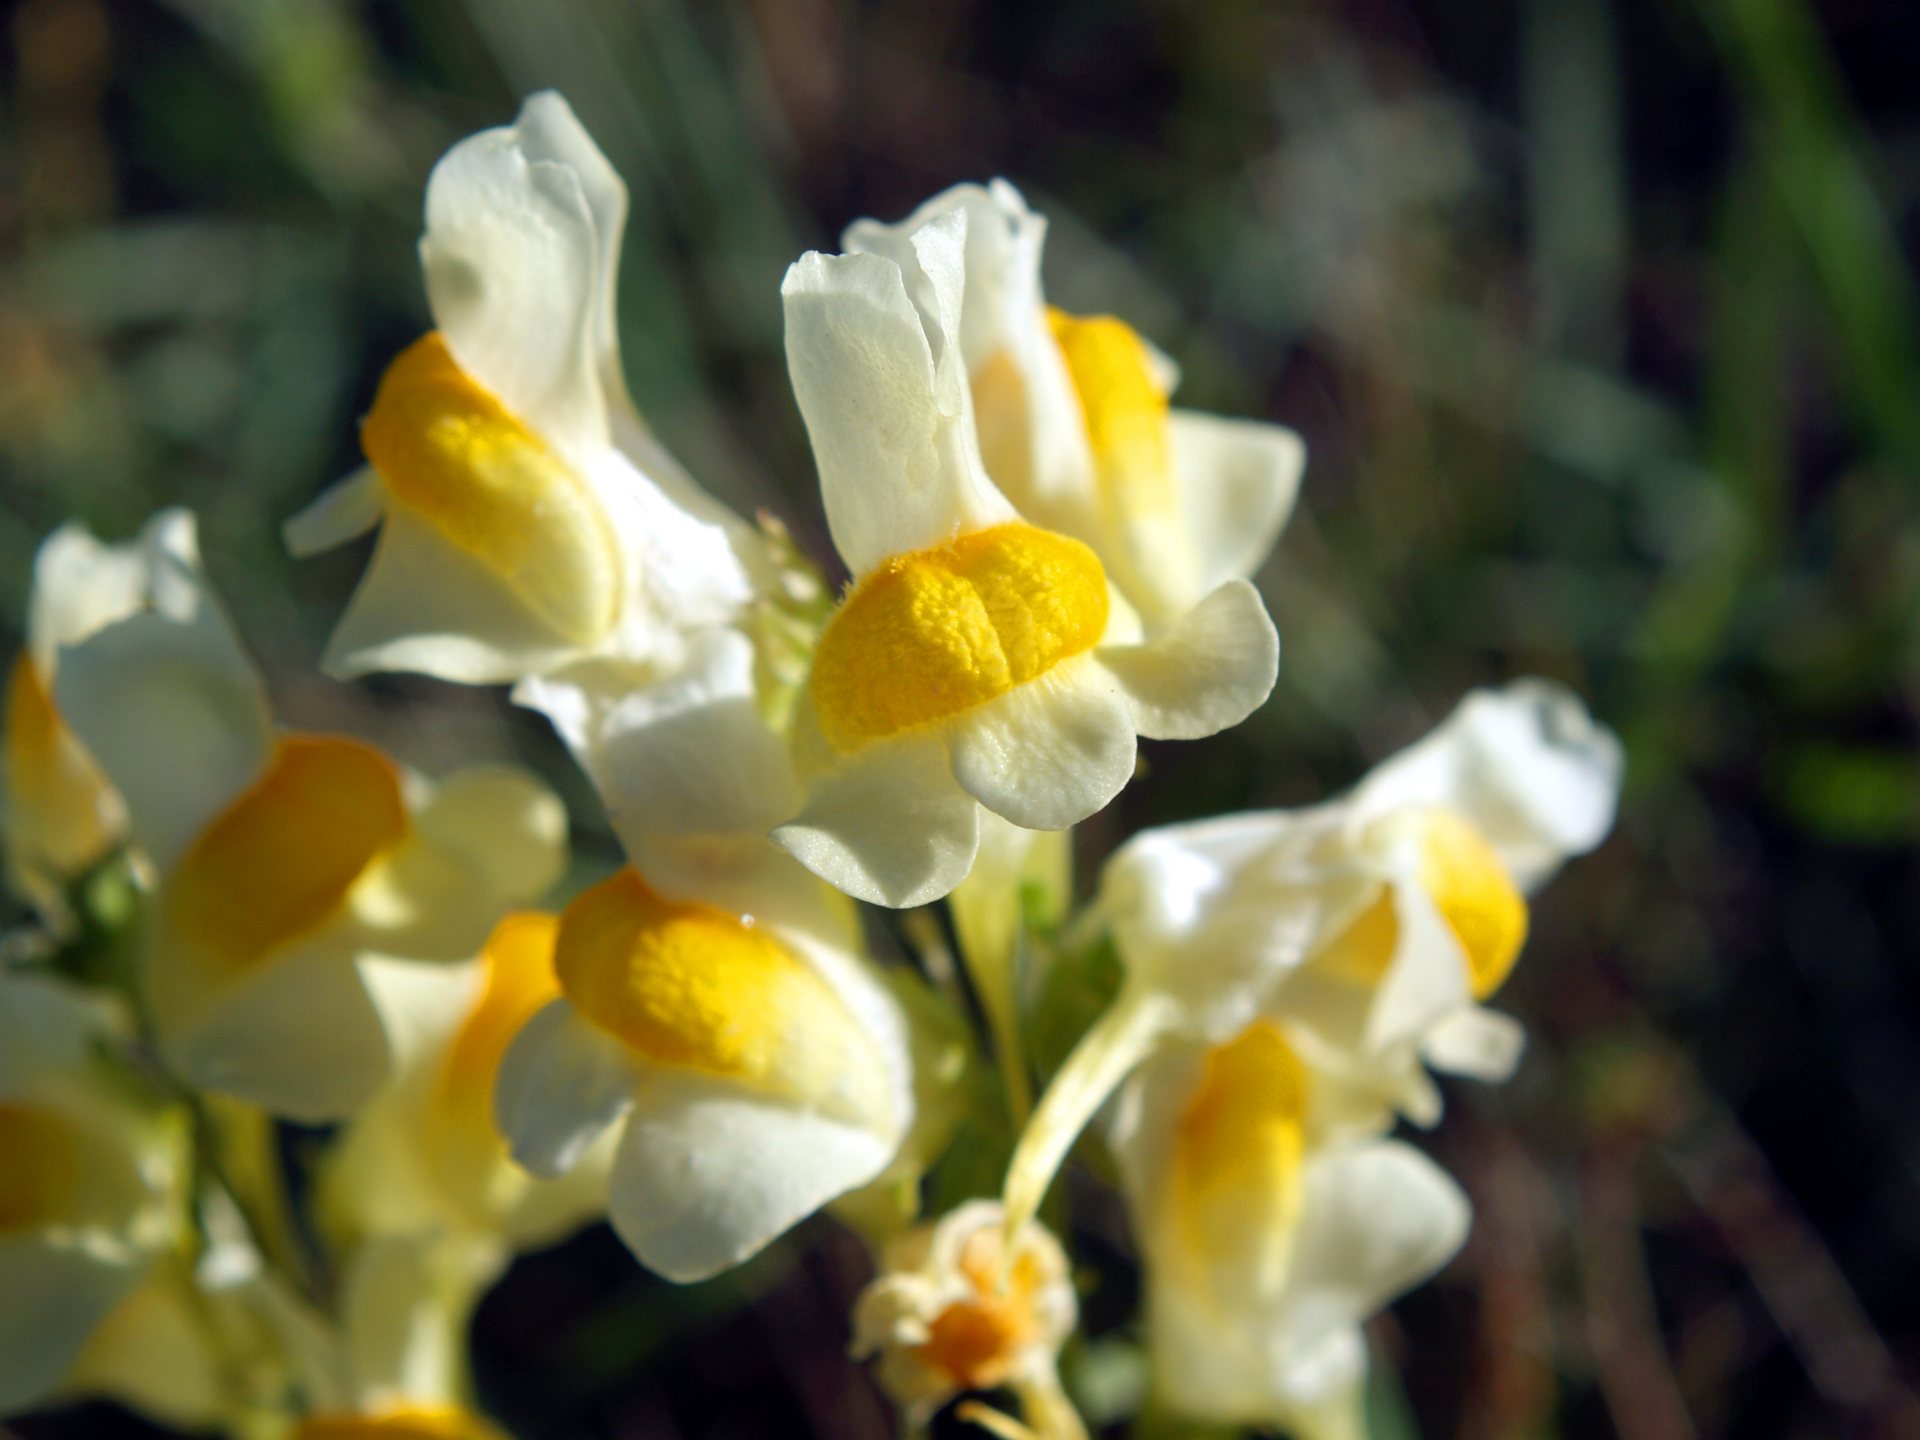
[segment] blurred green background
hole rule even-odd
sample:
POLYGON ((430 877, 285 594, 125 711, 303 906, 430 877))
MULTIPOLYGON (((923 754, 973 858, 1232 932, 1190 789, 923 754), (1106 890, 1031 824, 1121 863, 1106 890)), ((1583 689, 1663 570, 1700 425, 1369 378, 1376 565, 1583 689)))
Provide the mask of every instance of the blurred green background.
MULTIPOLYGON (((1380 1437, 1920 1436, 1920 524, 1920 308, 1908 254, 1920 205, 1920 12, 1910 0, 1320 0, 1067 0, 1063 3, 620 0, 17 0, 6 13, 0 140, 0 623, 17 635, 36 543, 69 515, 119 538, 162 503, 198 509, 210 564, 295 724, 366 732, 430 771, 479 755, 517 754, 567 786, 586 867, 614 854, 552 740, 494 695, 399 678, 337 688, 313 668, 365 551, 293 566, 277 547, 277 523, 358 459, 354 426, 387 359, 428 325, 414 254, 425 173, 453 139, 508 119, 527 90, 560 87, 634 190, 620 300, 632 389, 661 434, 710 488, 743 510, 770 506, 824 559, 824 529, 780 355, 778 281, 789 260, 863 213, 893 218, 948 182, 1007 174, 1052 218, 1049 296, 1071 310, 1120 312, 1185 365, 1182 404, 1294 425, 1311 454, 1301 508, 1262 579, 1287 647, 1276 699, 1241 730, 1197 746, 1147 746, 1150 775, 1081 834, 1082 878, 1135 826, 1324 797, 1436 720, 1473 684, 1538 672, 1572 683, 1628 741, 1630 783, 1617 836, 1546 891, 1523 969, 1503 999, 1535 1036, 1520 1077, 1500 1092, 1457 1085, 1432 1147, 1475 1197, 1477 1228, 1462 1259, 1374 1329, 1405 1375, 1378 1396, 1380 1437)), ((845 1305, 865 1277, 860 1247, 822 1220, 732 1278, 680 1292, 648 1280, 603 1230, 521 1265, 476 1322, 482 1398, 526 1437, 888 1436, 891 1422, 869 1381, 843 1357, 845 1305)), ((1081 1196, 1094 1346, 1075 1363, 1100 1388, 1125 1390, 1129 1269, 1112 1204, 1081 1196)), ((18 1427, 29 1437, 142 1432, 99 1407, 18 1427)))

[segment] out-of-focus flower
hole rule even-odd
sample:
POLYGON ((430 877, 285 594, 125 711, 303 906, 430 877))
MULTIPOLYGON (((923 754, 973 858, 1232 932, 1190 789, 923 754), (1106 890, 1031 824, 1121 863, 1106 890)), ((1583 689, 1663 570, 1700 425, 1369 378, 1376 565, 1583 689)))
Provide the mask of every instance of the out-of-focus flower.
POLYGON ((1470 1214, 1466 1198, 1440 1169, 1407 1144, 1351 1132, 1352 1108, 1336 1097, 1341 1081, 1311 1067, 1270 1022, 1257 1021, 1224 1044, 1169 1046, 1137 1072, 1122 1093, 1109 1139, 1120 1165, 1143 1256, 1155 1386, 1164 1405, 1181 1414, 1214 1421, 1285 1426, 1304 1440, 1361 1440, 1366 1347, 1361 1327, 1369 1316, 1445 1264, 1464 1238, 1470 1214))
POLYGON ((471 1245, 503 1264, 509 1250, 552 1242, 605 1208, 606 1147, 559 1179, 540 1180, 513 1163, 492 1115, 497 1076, 507 1045, 528 1020, 561 993, 553 967, 559 917, 535 911, 510 914, 497 925, 477 960, 466 965, 419 967, 385 985, 378 994, 396 1059, 392 1080, 352 1121, 328 1156, 320 1181, 322 1209, 336 1233, 359 1238, 424 1236, 443 1231, 466 1235, 471 1245))
POLYGON ((23 896, 43 906, 54 905, 63 886, 126 839, 126 814, 122 802, 56 710, 52 696, 60 649, 152 603, 157 576, 167 568, 169 539, 184 522, 180 511, 164 511, 151 519, 137 542, 105 546, 75 523, 64 526, 45 541, 37 554, 27 613, 27 648, 16 658, 8 683, 4 761, 6 847, 9 883, 23 896))
POLYGON ((1266 556, 1292 508, 1305 455, 1297 434, 1273 424, 1225 419, 1170 407, 1177 369, 1121 320, 1110 316, 1076 317, 1045 305, 1040 277, 1046 223, 1006 180, 960 185, 935 196, 898 225, 863 220, 847 229, 846 250, 882 254, 911 269, 914 235, 943 216, 962 211, 967 217, 964 287, 958 333, 986 470, 1023 516, 1038 524, 1079 538, 1094 548, 1112 580, 1153 631, 1174 621, 1226 580, 1250 576, 1266 556))
POLYGON ((509 1047, 500 1072, 497 1112, 516 1159, 539 1176, 567 1172, 608 1127, 620 1123, 608 1204, 614 1229, 642 1262, 671 1280, 694 1281, 742 1261, 819 1207, 882 1176, 899 1153, 915 1117, 908 1026, 896 1000, 857 950, 857 929, 839 897, 816 882, 810 919, 782 894, 768 916, 658 893, 630 868, 580 894, 561 917, 554 958, 562 996, 536 1014, 509 1047))
POLYGON ((507 1440, 505 1432, 472 1411, 453 1406, 405 1406, 370 1414, 319 1413, 304 1420, 292 1431, 292 1440, 507 1440))
POLYGON ((1264 1016, 1317 1068, 1336 1075, 1361 1114, 1398 1110, 1425 1124, 1438 1116, 1439 1098, 1422 1065, 1488 1079, 1504 1078, 1519 1056, 1519 1026, 1478 1006, 1505 979, 1524 941, 1528 916, 1522 891, 1541 884, 1565 858, 1596 846, 1611 826, 1622 764, 1618 743, 1567 690, 1529 679, 1471 695, 1435 733, 1377 768, 1344 799, 1304 811, 1249 814, 1143 832, 1116 853, 1103 874, 1096 912, 1109 926, 1127 970, 1121 994, 1057 1074, 1017 1149, 1008 1177, 1008 1207, 1015 1216, 1031 1214, 1073 1138, 1106 1097, 1144 1057, 1174 1038, 1220 1045, 1264 1016))
POLYGON ((371 565, 329 645, 324 665, 338 677, 380 670, 414 670, 471 683, 509 682, 598 656, 673 666, 685 632, 732 618, 752 594, 745 563, 752 533, 695 485, 650 436, 627 395, 615 334, 615 278, 627 204, 625 186, 558 94, 529 97, 513 126, 484 131, 454 146, 429 178, 421 256, 436 329, 398 356, 386 373, 360 434, 370 466, 333 488, 287 525, 290 548, 305 555, 381 527, 371 565))
POLYGON ((55 689, 58 709, 126 803, 134 841, 158 879, 142 940, 141 981, 163 1052, 179 1074, 195 1085, 250 1100, 277 1114, 312 1121, 340 1118, 368 1099, 388 1077, 392 1050, 371 992, 403 962, 470 960, 503 910, 535 897, 557 878, 564 848, 564 814, 557 799, 530 777, 502 768, 474 768, 435 783, 405 772, 369 744, 339 737, 275 733, 261 683, 201 574, 191 516, 172 511, 155 526, 144 607, 63 647, 55 689))
POLYGON ((144 1102, 127 1074, 116 1072, 102 1052, 107 1043, 126 1039, 110 1012, 47 979, 0 975, 0 1218, 0 1415, 16 1413, 70 1388, 74 1368, 90 1338, 139 1287, 157 1260, 180 1242, 186 1223, 184 1204, 186 1137, 177 1117, 144 1102))
POLYGON ((1078 1310, 1067 1259, 1055 1237, 1037 1222, 1027 1221, 1009 1246, 999 1203, 976 1200, 899 1237, 885 1246, 878 1275, 856 1300, 853 1316, 855 1356, 877 1356, 876 1376, 912 1425, 924 1425, 938 1409, 963 1391, 1008 1388, 1020 1399, 1028 1429, 1045 1440, 1073 1440, 1086 1432, 1061 1389, 1056 1368, 1058 1352, 1077 1324, 1078 1310))
POLYGON ((1228 580, 1149 641, 1111 586, 1099 556, 1081 540, 1028 523, 988 477, 980 457, 959 334, 969 217, 959 210, 916 229, 897 260, 873 254, 803 256, 784 281, 789 369, 816 458, 833 541, 856 580, 823 632, 793 722, 805 807, 773 836, 808 867, 854 897, 897 907, 940 898, 967 874, 977 849, 980 805, 1027 829, 1062 829, 1101 809, 1133 775, 1137 737, 1200 738, 1237 723, 1268 696, 1277 669, 1278 641, 1258 594, 1243 580, 1228 580))

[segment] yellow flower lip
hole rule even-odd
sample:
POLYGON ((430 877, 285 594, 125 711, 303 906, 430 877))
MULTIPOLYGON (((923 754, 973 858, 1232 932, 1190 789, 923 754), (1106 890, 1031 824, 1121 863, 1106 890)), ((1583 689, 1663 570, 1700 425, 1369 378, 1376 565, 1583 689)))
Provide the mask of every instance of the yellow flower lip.
POLYGON ((80 1163, 78 1141, 70 1122, 46 1106, 0 1100, 0 1203, 0 1237, 46 1226, 68 1218, 78 1190, 80 1163))
MULTIPOLYGON (((1459 943, 1466 962, 1470 990, 1475 1000, 1487 1000, 1507 980, 1525 942, 1529 919, 1526 903, 1497 853, 1470 821, 1453 810, 1432 808, 1396 822, 1416 827, 1418 881, 1459 943)), ((1379 983, 1391 965, 1399 941, 1399 923, 1391 890, 1385 892, 1315 956, 1314 964, 1321 972, 1370 986, 1379 983)))
MULTIPOLYGON (((1292 1233, 1300 1211, 1309 1074, 1275 1026, 1258 1021, 1231 1041, 1207 1053, 1199 1082, 1180 1117, 1176 1131, 1170 1193, 1172 1216, 1187 1255, 1208 1256, 1226 1244, 1250 1276, 1272 1278, 1290 1257, 1292 1233)), ((1205 1287, 1216 1268, 1208 1264, 1195 1279, 1205 1287)))
POLYGON ((962 535, 948 544, 892 557, 860 579, 833 615, 820 639, 811 676, 812 699, 823 736, 835 750, 848 754, 871 742, 949 718, 992 700, 1096 645, 1105 633, 1110 608, 1105 573, 1091 548, 1069 537, 1016 522, 962 535))
POLYGON ((1046 318, 1074 383, 1095 461, 1100 500, 1110 522, 1145 513, 1171 514, 1176 508, 1172 472, 1168 398, 1154 377, 1147 345, 1128 324, 1112 316, 1077 317, 1049 306, 1046 318))
POLYGON ((753 922, 708 905, 665 898, 652 891, 635 871, 627 868, 579 895, 561 917, 554 962, 561 991, 589 1021, 620 1040, 648 1064, 724 1078, 861 1124, 891 1117, 890 1080, 876 1048, 841 998, 810 964, 753 922))
POLYGON ((1131 327, 1111 316, 1076 317, 1049 306, 1046 317, 1074 387, 1093 464, 1089 538, 1093 540, 1124 593, 1151 618, 1167 618, 1189 603, 1191 551, 1174 471, 1171 414, 1168 397, 1155 374, 1149 347, 1131 327))
POLYGON ((445 539, 495 573, 532 613, 568 644, 589 645, 610 631, 619 615, 621 555, 607 518, 590 488, 566 461, 460 367, 441 335, 433 331, 401 353, 383 376, 371 411, 361 425, 361 445, 394 502, 429 521, 445 539))
POLYGON ((506 1155, 506 1143, 494 1126, 492 1116, 493 1089, 500 1063, 513 1037, 534 1014, 561 993, 553 965, 560 918, 540 912, 514 912, 498 923, 482 950, 484 989, 457 1029, 443 1059, 434 1092, 435 1122, 428 1131, 428 1144, 440 1152, 456 1152, 470 1158, 477 1150, 490 1157, 506 1155))
POLYGON ((397 769, 378 749, 358 741, 330 736, 284 735, 260 778, 213 820, 178 861, 165 889, 163 918, 170 937, 211 967, 215 980, 242 972, 279 947, 320 927, 337 911, 368 866, 406 837, 410 824, 397 769))

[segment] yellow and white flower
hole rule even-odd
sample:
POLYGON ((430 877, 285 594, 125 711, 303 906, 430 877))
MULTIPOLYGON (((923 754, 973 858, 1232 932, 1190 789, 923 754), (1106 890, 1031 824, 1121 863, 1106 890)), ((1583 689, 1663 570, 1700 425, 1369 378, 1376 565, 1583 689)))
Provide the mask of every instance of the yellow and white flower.
POLYGON ((1267 697, 1275 677, 1279 643, 1259 596, 1246 581, 1229 579, 1147 641, 1095 551, 1077 538, 1030 524, 988 477, 980 456, 960 339, 968 216, 957 210, 916 229, 898 256, 807 254, 784 282, 789 368, 816 459, 829 526, 854 583, 823 631, 793 723, 806 804, 773 837, 810 869, 855 897, 895 907, 945 896, 969 871, 978 843, 980 805, 1028 829, 1062 829, 1100 810, 1134 772, 1136 737, 1200 738, 1239 722, 1267 697))
POLYGON ((943 1405, 964 1391, 1008 1388, 1020 1399, 1027 1429, 1044 1440, 1084 1440, 1085 1430, 1061 1388, 1056 1368, 1059 1351, 1078 1323, 1078 1309, 1068 1261, 1057 1240, 1042 1225, 1030 1220, 1008 1246, 1002 1209, 996 1201, 972 1201, 889 1242, 880 1259, 880 1272, 855 1302, 853 1354, 877 1357, 875 1374, 910 1426, 922 1428, 943 1405))
POLYGON ((53 706, 53 689, 60 649, 165 597, 155 598, 183 528, 191 525, 184 512, 169 509, 152 518, 137 541, 123 545, 104 545, 76 523, 64 526, 44 542, 36 558, 27 615, 27 648, 17 657, 8 682, 5 743, 5 834, 9 881, 21 895, 43 905, 54 903, 63 885, 126 840, 125 805, 53 706))
POLYGON ((311 1122, 340 1118, 370 1098, 390 1073, 391 1046, 372 994, 395 967, 413 961, 458 962, 477 954, 494 920, 511 905, 534 898, 557 878, 564 847, 564 812, 549 791, 518 771, 481 767, 428 783, 357 739, 275 732, 262 684, 201 575, 191 516, 164 518, 143 608, 62 648, 55 689, 57 708, 126 804, 134 841, 158 880, 142 939, 141 980, 164 1056, 189 1083, 252 1101, 273 1113, 311 1122))
POLYGON ((1179 1414, 1218 1422, 1283 1426, 1304 1440, 1363 1440, 1362 1396, 1367 1360, 1362 1324, 1399 1294, 1425 1280, 1456 1252, 1468 1229, 1470 1205, 1455 1183, 1411 1145, 1349 1131, 1352 1108, 1337 1097, 1341 1081, 1312 1067, 1272 1023, 1257 1021, 1224 1043, 1171 1045, 1138 1071, 1123 1090, 1109 1139, 1120 1166, 1143 1257, 1154 1382, 1161 1403, 1179 1414))
POLYGON ((581 893, 561 916, 554 960, 562 997, 538 1012, 509 1047, 500 1071, 496 1112, 517 1160, 538 1176, 563 1175, 610 1127, 619 1126, 608 1204, 614 1229, 645 1265, 671 1280, 692 1282, 738 1263, 827 1202, 872 1182, 891 1166, 909 1133, 915 1112, 908 1025, 898 1003, 856 948, 857 926, 837 895, 816 883, 814 914, 804 922, 784 895, 767 916, 659 893, 631 868, 581 893))
POLYGON ((1344 799, 1303 811, 1249 814, 1143 832, 1116 853, 1103 873, 1095 914, 1109 926, 1127 970, 1121 993, 1056 1076, 1019 1145, 1008 1177, 1008 1208, 1017 1217, 1031 1214, 1074 1137, 1107 1096, 1147 1056, 1172 1041, 1221 1044, 1257 1020, 1268 1019, 1315 1068, 1337 1076, 1356 1124, 1381 1124, 1395 1109, 1424 1124, 1438 1117, 1439 1097, 1422 1065, 1487 1079, 1504 1078, 1519 1057, 1518 1024, 1479 1006, 1506 979, 1525 938, 1528 914, 1522 891, 1543 883, 1565 858, 1597 846, 1612 824, 1621 766, 1619 743, 1561 687, 1530 680, 1473 694, 1429 737, 1378 767, 1344 799))
POLYGON ((350 1123, 327 1156, 319 1186, 322 1211, 333 1233, 359 1241, 435 1235, 464 1236, 469 1247, 489 1257, 493 1270, 503 1266, 512 1249, 548 1244, 605 1210, 607 1159, 604 1147, 559 1179, 540 1180, 513 1163, 494 1119, 494 1096, 500 1064, 509 1043, 530 1018, 561 994, 553 965, 558 916, 528 911, 509 914, 496 926, 477 960, 456 966, 419 966, 391 978, 378 994, 396 1058, 392 1080, 350 1123))
POLYGON ((436 329, 401 354, 387 370, 360 434, 370 466, 327 492, 286 527, 295 554, 313 554, 380 526, 374 557, 329 646, 324 665, 336 677, 405 669, 471 683, 508 682, 597 656, 673 665, 684 632, 731 618, 752 594, 744 561, 753 541, 741 523, 696 487, 648 433, 627 395, 615 334, 615 281, 628 199, 624 185, 560 96, 547 91, 528 98, 514 125, 482 132, 453 147, 429 178, 421 258, 436 329))
POLYGON ((1045 304, 1040 276, 1046 224, 1010 183, 999 178, 987 186, 960 184, 931 199, 900 224, 859 221, 844 236, 845 249, 883 255, 910 269, 915 235, 942 217, 961 211, 967 216, 964 289, 958 333, 986 470, 1024 517, 1092 545, 1112 580, 1153 631, 1174 621, 1226 580, 1250 576, 1269 552, 1294 503, 1305 453, 1297 434, 1278 426, 1206 415, 1169 406, 1178 370, 1124 322, 1111 316, 1073 316, 1045 304))
POLYGON ((74 1369, 90 1339, 140 1287, 157 1260, 179 1243, 186 1224, 184 1204, 186 1137, 178 1119, 145 1102, 129 1075, 113 1071, 101 1051, 127 1038, 110 1012, 49 979, 0 974, 0 1214, 0 1416, 16 1413, 71 1389, 74 1369))

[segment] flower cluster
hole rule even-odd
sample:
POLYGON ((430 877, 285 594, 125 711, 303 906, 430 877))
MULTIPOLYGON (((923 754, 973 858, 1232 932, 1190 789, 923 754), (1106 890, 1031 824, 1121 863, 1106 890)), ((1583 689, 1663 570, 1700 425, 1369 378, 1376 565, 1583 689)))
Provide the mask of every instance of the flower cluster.
POLYGON ((973 1400, 960 1412, 998 1434, 1085 1435, 1059 1361, 1078 1324, 1069 1209, 1048 1189, 1083 1131, 1104 1143, 1133 1221, 1155 1404, 1178 1416, 1359 1436, 1368 1317, 1449 1260, 1470 1222, 1466 1196, 1396 1125, 1438 1120, 1437 1072, 1498 1081, 1518 1062, 1519 1025, 1485 1006, 1521 954, 1531 892, 1610 829, 1621 755, 1569 692, 1537 680, 1474 693, 1433 733, 1318 808, 1231 816, 1134 835, 1075 906, 1064 837, 1135 779, 1137 739, 1199 740, 1244 721, 1275 686, 1280 641, 1251 579, 1288 518, 1305 455, 1289 430, 1175 408, 1176 365, 1122 320, 1049 307, 1040 285, 1046 223, 1007 182, 952 188, 895 225, 863 220, 785 277, 786 357, 845 584, 838 597, 774 522, 731 514, 667 455, 628 395, 614 315, 626 189, 560 97, 539 94, 506 126, 456 144, 430 176, 421 256, 434 329, 392 359, 359 432, 367 463, 286 525, 297 555, 378 533, 323 665, 339 681, 388 670, 496 686, 551 723, 606 809, 623 861, 542 908, 565 872, 566 812, 531 775, 487 765, 428 778, 357 738, 286 731, 202 567, 192 517, 170 510, 123 547, 63 529, 43 546, 5 716, 7 882, 38 919, 9 941, 0 997, 0 1413, 104 1393, 179 1425, 270 1437, 480 1436, 460 1341, 471 1306, 515 1254, 604 1216, 642 1265, 675 1282, 715 1276, 827 1207, 872 1245, 878 1274, 849 1317, 851 1341, 914 1428, 969 1391, 1008 1394, 1019 1418, 973 1400), (1030 1042, 1049 981, 1109 956, 1125 978, 1061 1063, 1030 1042), (945 900, 948 929, 925 912, 875 927, 876 916, 945 900), (294 1155, 281 1122, 332 1128, 294 1155), (869 949, 885 928, 919 966, 869 949))

